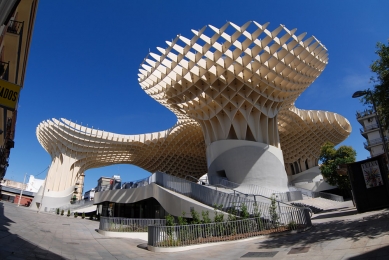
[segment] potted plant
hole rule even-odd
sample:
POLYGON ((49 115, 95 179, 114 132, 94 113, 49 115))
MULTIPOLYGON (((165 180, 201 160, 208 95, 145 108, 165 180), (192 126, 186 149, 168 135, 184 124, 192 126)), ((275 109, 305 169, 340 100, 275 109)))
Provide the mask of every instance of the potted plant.
POLYGON ((78 217, 78 213, 76 211, 74 214, 74 218, 77 218, 78 217))
POLYGON ((65 215, 64 214, 64 210, 62 208, 61 212, 61 216, 65 215))
POLYGON ((59 215, 60 213, 60 211, 58 207, 56 210, 56 214, 59 215))
POLYGON ((68 216, 69 218, 70 214, 70 209, 68 209, 67 217, 68 216))
POLYGON ((82 219, 86 218, 85 217, 85 212, 83 212, 82 215, 82 219))

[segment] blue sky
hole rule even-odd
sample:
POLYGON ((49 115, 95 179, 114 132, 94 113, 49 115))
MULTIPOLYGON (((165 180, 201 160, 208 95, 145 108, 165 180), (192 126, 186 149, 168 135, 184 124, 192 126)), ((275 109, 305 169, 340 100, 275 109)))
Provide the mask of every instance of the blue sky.
MULTIPOLYGON (((365 109, 358 100, 350 98, 353 92, 373 86, 369 82, 371 75, 369 65, 376 57, 374 53, 376 41, 386 42, 389 37, 389 1, 360 1, 354 0, 332 1, 208 1, 127 1, 77 0, 61 1, 40 0, 39 4, 31 46, 25 83, 20 98, 16 132, 15 147, 11 152, 10 163, 5 178, 23 182, 24 173, 36 175, 49 166, 52 160, 37 140, 35 131, 39 122, 52 118, 64 118, 107 131, 124 134, 137 134, 164 130, 171 127, 176 121, 175 116, 143 92, 137 81, 138 67, 149 51, 157 52, 156 47, 166 47, 165 41, 173 39, 177 34, 192 38, 191 29, 198 29, 210 24, 219 28, 229 20, 240 26, 251 20, 264 24, 270 22, 268 29, 275 29, 282 23, 289 29, 297 28, 297 34, 305 32, 318 38, 329 51, 329 63, 322 75, 296 100, 296 107, 303 109, 325 110, 341 114, 349 120, 353 128, 352 135, 341 144, 352 146, 357 152, 357 160, 365 159, 369 154, 363 147, 364 138, 359 134, 360 125, 355 118, 355 111, 365 109)), ((86 171, 84 192, 96 186, 98 177, 119 174, 126 181, 145 177, 149 174, 136 166, 117 165, 86 171)), ((36 178, 45 178, 46 171, 36 178)))

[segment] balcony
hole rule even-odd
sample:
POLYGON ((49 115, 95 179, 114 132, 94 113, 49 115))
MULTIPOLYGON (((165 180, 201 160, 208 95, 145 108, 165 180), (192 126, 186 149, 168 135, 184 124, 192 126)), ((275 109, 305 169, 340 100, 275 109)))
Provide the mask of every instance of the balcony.
POLYGON ((7 32, 13 34, 20 35, 22 31, 24 22, 14 21, 16 20, 11 20, 8 24, 7 28, 7 32))
MULTIPOLYGON (((370 151, 370 148, 373 146, 382 144, 382 138, 378 138, 365 142, 364 143, 364 147, 365 149, 370 151)), ((388 142, 388 138, 386 136, 385 138, 385 142, 388 142)))
POLYGON ((371 109, 363 111, 357 111, 356 115, 357 119, 372 115, 373 116, 375 116, 375 114, 373 110, 371 109))
POLYGON ((9 62, 6 62, 0 61, 0 79, 7 80, 8 82, 9 70, 9 62))
POLYGON ((365 134, 370 131, 372 130, 379 129, 379 128, 378 124, 374 124, 367 126, 363 128, 364 127, 360 128, 360 133, 366 137, 365 134))

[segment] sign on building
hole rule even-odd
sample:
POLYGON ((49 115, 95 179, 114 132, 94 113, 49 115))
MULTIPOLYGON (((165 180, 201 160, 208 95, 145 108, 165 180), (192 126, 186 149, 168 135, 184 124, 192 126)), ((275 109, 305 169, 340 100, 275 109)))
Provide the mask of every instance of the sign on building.
POLYGON ((18 101, 19 95, 21 88, 20 86, 1 79, 0 80, 0 107, 2 107, 12 111, 15 110, 18 101))
POLYGON ((374 187, 381 186, 383 185, 383 181, 378 162, 376 159, 375 161, 371 161, 363 164, 361 164, 362 171, 366 185, 367 190, 368 189, 374 187))

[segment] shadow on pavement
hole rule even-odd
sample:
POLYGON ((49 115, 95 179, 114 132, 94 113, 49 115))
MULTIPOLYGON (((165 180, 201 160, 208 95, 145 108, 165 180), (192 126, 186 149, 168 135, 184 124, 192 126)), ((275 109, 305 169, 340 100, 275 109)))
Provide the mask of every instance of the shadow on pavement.
POLYGON ((367 252, 357 256, 351 257, 350 256, 349 260, 361 260, 380 259, 388 259, 389 257, 389 246, 387 246, 367 252))
POLYGON ((17 235, 10 233, 8 227, 16 222, 11 220, 4 215, 4 207, 3 202, 0 202, 0 259, 60 259, 66 259, 56 254, 44 249, 25 240, 21 237, 17 235))
POLYGON ((353 215, 356 215, 358 213, 356 209, 355 210, 339 212, 334 213, 330 214, 322 214, 324 212, 320 212, 321 214, 321 215, 315 216, 311 219, 322 219, 338 217, 353 215))
POLYGON ((352 220, 330 221, 325 223, 315 224, 312 228, 305 232, 298 233, 293 235, 268 237, 269 238, 259 243, 261 248, 269 248, 288 247, 293 246, 297 243, 303 246, 308 246, 316 243, 325 242, 329 242, 336 239, 347 238, 355 242, 364 237, 368 237, 373 238, 381 236, 386 232, 389 232, 389 213, 385 213, 366 217, 362 219, 352 220))

